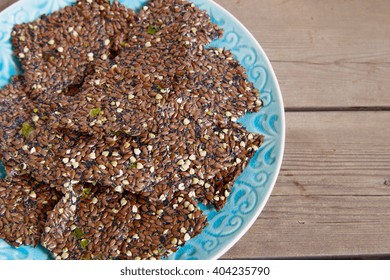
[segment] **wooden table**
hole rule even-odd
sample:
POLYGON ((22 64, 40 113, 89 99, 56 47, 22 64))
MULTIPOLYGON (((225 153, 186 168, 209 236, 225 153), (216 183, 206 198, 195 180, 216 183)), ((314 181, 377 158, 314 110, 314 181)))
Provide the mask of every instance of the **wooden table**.
MULTIPOLYGON (((229 259, 316 258, 390 258, 390 2, 386 0, 351 0, 347 1, 331 0, 326 1, 304 0, 216 0, 240 20, 254 35, 268 54, 280 82, 286 108, 287 124, 286 150, 282 170, 272 195, 263 212, 249 231, 224 257, 229 259)), ((15 0, 1 0, 0 11, 15 1, 15 0)))

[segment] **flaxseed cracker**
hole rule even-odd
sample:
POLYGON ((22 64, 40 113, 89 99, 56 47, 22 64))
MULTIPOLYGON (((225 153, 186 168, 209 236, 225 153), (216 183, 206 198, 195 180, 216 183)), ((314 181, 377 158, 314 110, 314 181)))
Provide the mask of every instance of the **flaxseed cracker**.
POLYGON ((78 190, 66 194, 63 198, 49 214, 42 240, 45 247, 50 250, 56 259, 158 259, 165 257, 174 252, 187 241, 201 232, 207 223, 207 219, 197 207, 195 202, 184 194, 176 193, 172 199, 153 203, 129 193, 120 194, 109 188, 87 187, 88 188, 78 186, 78 190))
MULTIPOLYGON (((118 15, 124 15, 131 17, 129 10, 124 13, 120 12, 125 10, 117 4, 112 6, 106 1, 81 1, 75 5, 66 7, 49 15, 45 15, 34 22, 19 24, 14 27, 12 35, 12 42, 15 49, 15 53, 21 62, 22 67, 25 72, 25 78, 32 97, 46 92, 61 94, 70 86, 80 84, 96 60, 104 59, 110 56, 109 48, 112 44, 110 39, 120 28, 116 26, 121 24, 118 15), (101 15, 105 11, 105 18, 101 15)), ((124 22, 128 23, 127 18, 123 18, 124 22)))
POLYGON ((185 0, 151 0, 144 6, 138 14, 138 22, 133 25, 132 31, 121 44, 122 48, 139 49, 144 48, 146 52, 149 47, 166 48, 177 48, 187 53, 196 53, 201 50, 209 43, 222 36, 223 30, 213 23, 206 11, 200 9, 190 2, 185 0))
POLYGON ((8 172, 12 174, 18 174, 19 167, 17 162, 13 159, 18 156, 18 151, 23 145, 25 139, 31 137, 31 133, 34 129, 32 120, 31 119, 31 114, 35 105, 27 96, 25 92, 25 79, 21 76, 17 76, 12 78, 11 82, 4 88, 0 90, 0 152, 2 156, 1 160, 4 164, 8 172))
POLYGON ((17 247, 24 245, 36 246, 40 243, 48 211, 52 210, 60 197, 54 189, 47 185, 38 182, 32 179, 28 176, 23 176, 9 177, 0 181, 0 238, 5 240, 10 244, 17 247))

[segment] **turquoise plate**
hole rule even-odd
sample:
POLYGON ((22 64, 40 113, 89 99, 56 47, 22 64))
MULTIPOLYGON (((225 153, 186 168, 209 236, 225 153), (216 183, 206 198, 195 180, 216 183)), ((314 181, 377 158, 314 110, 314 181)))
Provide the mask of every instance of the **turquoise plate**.
MULTIPOLYGON (((280 168, 284 151, 285 123, 283 101, 277 80, 269 60, 257 41, 241 23, 222 7, 210 0, 193 0, 192 2, 202 9, 207 10, 213 21, 225 30, 223 38, 212 42, 210 46, 230 49, 245 68, 250 79, 260 91, 265 106, 259 113, 246 115, 240 121, 251 132, 264 134, 265 138, 264 144, 257 152, 243 173, 235 183, 232 193, 224 209, 217 213, 214 209, 204 209, 208 217, 209 224, 201 234, 188 242, 168 259, 192 260, 197 259, 216 259, 220 257, 238 241, 257 219, 265 205, 275 184, 280 168)), ((36 20, 40 15, 50 13, 67 5, 73 4, 76 0, 21 0, 0 13, 0 88, 9 83, 11 77, 19 72, 18 64, 13 54, 10 38, 12 27, 16 24, 36 20)), ((25 246, 16 249, 8 245, 0 239, 0 259, 51 259, 50 254, 41 247, 34 248, 25 246)), ((137 10, 147 3, 147 0, 122 0, 121 2, 128 7, 137 10)), ((0 167, 0 175, 4 175, 4 170, 0 167)))

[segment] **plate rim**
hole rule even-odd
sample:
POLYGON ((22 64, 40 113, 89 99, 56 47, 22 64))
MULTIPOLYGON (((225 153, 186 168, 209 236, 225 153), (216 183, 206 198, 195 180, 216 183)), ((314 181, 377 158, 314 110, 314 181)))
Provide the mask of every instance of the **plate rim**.
POLYGON ((227 246, 214 255, 212 259, 214 260, 218 259, 230 250, 248 231, 252 227, 255 222, 260 216, 268 202, 274 188, 275 188, 276 182, 279 177, 280 172, 284 156, 285 149, 286 127, 285 109, 284 102, 279 82, 273 67, 266 53, 262 47, 260 43, 243 23, 235 16, 229 11, 221 5, 213 0, 205 0, 213 4, 233 18, 238 25, 244 30, 252 41, 253 41, 260 52, 271 75, 275 83, 276 94, 277 94, 279 99, 281 108, 280 116, 281 120, 280 143, 280 152, 278 156, 277 161, 275 173, 274 177, 269 185, 269 188, 262 202, 258 206, 256 212, 243 229, 229 242, 227 246))

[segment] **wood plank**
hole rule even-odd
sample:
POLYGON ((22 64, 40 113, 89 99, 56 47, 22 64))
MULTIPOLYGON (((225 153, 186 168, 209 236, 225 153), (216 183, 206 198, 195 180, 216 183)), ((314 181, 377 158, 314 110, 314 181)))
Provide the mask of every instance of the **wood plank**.
POLYGON ((382 197, 378 196, 369 198, 349 196, 345 197, 329 196, 281 197, 273 196, 261 219, 249 231, 242 240, 227 253, 223 258, 262 258, 266 259, 275 258, 287 258, 294 257, 301 258, 339 256, 357 257, 362 255, 367 256, 389 255, 390 249, 390 227, 388 223, 390 216, 387 207, 390 202, 390 196, 382 197))
POLYGON ((390 112, 333 112, 309 113, 287 113, 287 135, 285 155, 281 173, 272 195, 263 212, 254 225, 242 239, 226 254, 223 258, 264 258, 309 257, 368 255, 390 255, 390 125, 390 112))
POLYGON ((16 2, 16 0, 2 0, 0 3, 0 11, 4 10, 7 7, 16 2))
POLYGON ((264 48, 272 63, 279 80, 285 101, 286 108, 317 107, 335 107, 390 106, 390 101, 390 39, 390 3, 386 0, 365 1, 359 0, 342 1, 336 0, 321 1, 309 0, 290 1, 286 0, 216 0, 240 20, 253 34, 264 48))

